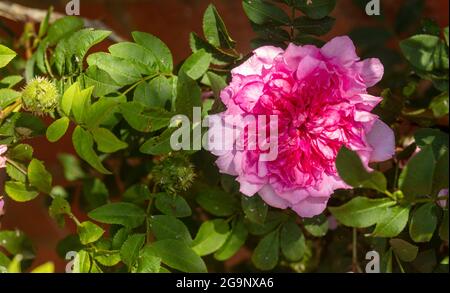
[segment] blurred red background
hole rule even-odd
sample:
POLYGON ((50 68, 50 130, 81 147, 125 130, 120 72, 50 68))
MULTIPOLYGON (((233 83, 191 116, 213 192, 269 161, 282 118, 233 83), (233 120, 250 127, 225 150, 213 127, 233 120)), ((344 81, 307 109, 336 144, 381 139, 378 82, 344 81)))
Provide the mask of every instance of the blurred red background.
MULTIPOLYGON (((214 3, 222 16, 232 36, 237 42, 237 50, 245 54, 251 50, 250 41, 254 36, 247 18, 243 11, 240 0, 86 0, 81 0, 81 17, 100 20, 125 39, 129 39, 130 32, 135 30, 149 32, 161 38, 171 49, 176 63, 180 62, 190 54, 188 39, 189 33, 193 31, 201 34, 202 16, 209 3, 214 3)), ((37 252, 37 257, 34 262, 34 266, 50 260, 55 263, 58 272, 63 272, 65 267, 65 261, 58 257, 55 248, 59 240, 71 233, 75 227, 68 221, 68 225, 64 228, 59 228, 49 216, 42 196, 33 201, 23 204, 18 204, 8 200, 6 204, 6 214, 1 221, 1 229, 19 229, 25 232, 31 239, 37 252)), ((336 19, 336 23, 332 31, 325 36, 325 41, 336 35, 348 34, 355 27, 372 23, 373 19, 365 14, 349 0, 339 0, 336 8, 332 14, 336 19)), ((69 134, 65 139, 57 144, 52 144, 43 139, 37 139, 29 142, 35 149, 35 157, 45 161, 54 176, 54 184, 64 184, 61 169, 57 160, 57 153, 73 153, 69 134)), ((448 20, 449 0, 433 1, 428 0, 426 4, 424 15, 437 21, 441 27, 448 26, 448 20)), ((46 9, 52 4, 57 12, 64 13, 67 0, 56 1, 44 0, 12 1, 12 2, 31 7, 46 9)), ((402 1, 381 1, 383 15, 390 24, 395 16, 402 1)), ((3 20, 19 36, 24 24, 3 20)), ((97 49, 106 49, 106 45, 97 49)))

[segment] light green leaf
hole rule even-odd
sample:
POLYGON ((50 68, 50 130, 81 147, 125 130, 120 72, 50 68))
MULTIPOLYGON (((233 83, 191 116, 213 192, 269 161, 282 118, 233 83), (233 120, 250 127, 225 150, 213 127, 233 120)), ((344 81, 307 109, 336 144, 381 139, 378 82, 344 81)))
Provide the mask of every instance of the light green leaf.
POLYGON ((219 249, 223 245, 227 239, 230 232, 227 222, 221 219, 217 219, 205 222, 201 226, 194 240, 191 245, 192 248, 198 255, 202 256, 207 255, 213 253, 219 249))
POLYGON ((14 51, 3 45, 0 45, 0 68, 2 68, 6 66, 17 54, 14 51))
POLYGON ((139 68, 133 63, 127 60, 113 56, 109 54, 100 52, 89 55, 87 59, 89 66, 96 66, 100 69, 106 71, 111 77, 118 85, 123 86, 131 84, 136 82, 140 80, 141 74, 139 68))
POLYGON ((206 53, 204 49, 200 49, 188 58, 186 60, 181 67, 180 71, 184 71, 191 79, 196 80, 203 76, 209 68, 212 58, 211 54, 206 53))
POLYGON ((126 149, 128 146, 128 144, 120 140, 109 130, 105 128, 96 128, 91 130, 91 132, 93 136, 93 138, 97 145, 98 150, 104 153, 113 153, 123 149, 126 149))
POLYGON ((77 228, 80 241, 83 245, 87 245, 87 244, 95 242, 99 239, 101 238, 105 231, 102 228, 95 224, 89 221, 84 221, 86 222, 81 223, 77 228))
POLYGON ((387 198, 375 199, 371 199, 364 197, 357 197, 339 207, 329 207, 330 211, 337 220, 346 226, 359 228, 363 228, 371 226, 379 222, 386 216, 389 207, 395 205, 395 202, 387 198))
POLYGON ((19 182, 7 181, 5 184, 5 191, 9 197, 18 202, 25 202, 30 201, 37 197, 39 194, 39 192, 35 190, 31 189, 23 183, 19 182))
POLYGON ((204 14, 203 19, 203 31, 206 38, 210 44, 216 47, 221 47, 230 49, 235 47, 235 41, 230 37, 225 25, 216 8, 213 4, 210 4, 204 14))
POLYGON ((419 34, 420 35, 415 35, 407 39, 400 42, 400 47, 405 57, 412 65, 418 69, 426 71, 432 71, 436 65, 434 61, 433 56, 438 45, 439 41, 439 37, 431 35, 419 34))
POLYGON ((41 192, 48 194, 51 192, 52 186, 52 176, 46 169, 43 163, 39 160, 33 159, 30 163, 28 167, 28 177, 30 185, 34 187, 41 192))
POLYGON ((129 42, 122 42, 112 45, 108 49, 112 56, 122 58, 132 62, 137 66, 142 74, 149 75, 154 73, 158 70, 155 69, 156 65, 156 61, 153 53, 144 47, 138 44, 129 42))
POLYGON ((122 260, 127 266, 131 268, 134 264, 138 258, 140 249, 141 249, 145 242, 145 234, 133 234, 132 236, 131 234, 123 244, 120 250, 120 255, 122 260))
POLYGON ((92 135, 87 131, 85 131, 81 126, 77 126, 73 133, 72 139, 74 147, 77 153, 81 158, 87 162, 99 172, 105 174, 111 174, 102 164, 99 157, 95 152, 93 148, 94 142, 92 135))
POLYGON ((305 230, 309 232, 312 235, 316 237, 321 237, 325 236, 328 231, 329 223, 327 217, 325 217, 322 213, 321 215, 313 217, 314 218, 307 218, 303 219, 303 223, 305 230))
POLYGON ((70 121, 68 117, 63 117, 55 121, 47 128, 46 135, 47 139, 51 142, 56 142, 63 137, 67 130, 69 126, 70 121))
POLYGON ((150 34, 142 32, 133 32, 132 35, 135 42, 140 45, 152 52, 159 66, 160 70, 165 73, 171 73, 173 69, 173 62, 172 55, 168 47, 158 38, 150 34))
POLYGON ((376 237, 395 237, 403 231, 407 224, 409 215, 410 207, 394 206, 396 207, 389 208, 388 212, 384 218, 378 222, 371 236, 376 237))

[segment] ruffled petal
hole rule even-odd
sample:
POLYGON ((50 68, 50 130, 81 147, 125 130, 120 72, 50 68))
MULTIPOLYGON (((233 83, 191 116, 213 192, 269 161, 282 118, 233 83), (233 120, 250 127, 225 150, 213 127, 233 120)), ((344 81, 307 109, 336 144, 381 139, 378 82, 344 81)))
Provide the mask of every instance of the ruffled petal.
POLYGON ((328 197, 308 197, 308 198, 300 202, 292 207, 292 208, 300 217, 309 218, 316 216, 322 213, 325 209, 328 201, 328 197))
POLYGON ((351 39, 347 36, 339 36, 341 37, 336 37, 331 40, 322 47, 321 50, 322 55, 328 59, 333 59, 345 67, 350 66, 355 62, 359 60, 359 58, 356 53, 356 49, 351 39))
POLYGON ((382 78, 384 73, 384 67, 378 58, 370 58, 357 63, 357 69, 363 81, 367 87, 371 87, 378 83, 382 78))
POLYGON ((285 209, 289 207, 289 203, 285 200, 278 196, 273 188, 269 185, 265 185, 259 192, 259 194, 264 201, 269 205, 276 208, 285 209))

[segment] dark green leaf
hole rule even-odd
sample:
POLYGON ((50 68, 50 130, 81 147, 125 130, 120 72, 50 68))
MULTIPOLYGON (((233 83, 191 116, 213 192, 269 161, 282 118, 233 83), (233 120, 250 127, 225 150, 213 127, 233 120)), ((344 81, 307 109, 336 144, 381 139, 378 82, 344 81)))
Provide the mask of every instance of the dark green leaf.
POLYGON ((141 208, 135 205, 130 203, 113 203, 102 206, 90 212, 89 212, 88 216, 92 219, 102 223, 113 224, 117 224, 125 226, 131 228, 135 228, 139 226, 144 222, 146 214, 141 208))
POLYGON ((437 225, 438 217, 438 213, 437 206, 433 203, 428 203, 421 206, 414 211, 410 222, 409 231, 412 240, 416 242, 426 242, 430 241, 436 229, 437 225))
POLYGON ((255 249, 252 256, 252 262, 258 269, 263 270, 272 270, 278 264, 279 254, 279 230, 277 229, 264 237, 258 244, 255 249))
POLYGON ((280 242, 281 250, 283 254, 288 260, 293 261, 299 261, 303 256, 305 252, 305 248, 306 244, 305 242, 305 238, 299 226, 293 221, 288 221, 281 227, 280 242))

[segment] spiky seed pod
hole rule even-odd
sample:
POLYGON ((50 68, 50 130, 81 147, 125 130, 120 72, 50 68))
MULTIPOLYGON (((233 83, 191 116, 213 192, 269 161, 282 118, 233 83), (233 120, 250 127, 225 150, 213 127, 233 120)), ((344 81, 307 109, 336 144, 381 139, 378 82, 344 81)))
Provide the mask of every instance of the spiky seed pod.
POLYGON ((22 102, 25 109, 39 115, 43 115, 53 113, 56 108, 58 104, 59 93, 54 83, 43 77, 37 77, 28 82, 22 92, 22 102))
POLYGON ((194 169, 194 167, 187 157, 179 153, 174 153, 162 158, 153 168, 151 174, 157 184, 166 192, 170 194, 177 194, 190 188, 194 180, 196 175, 194 169))

